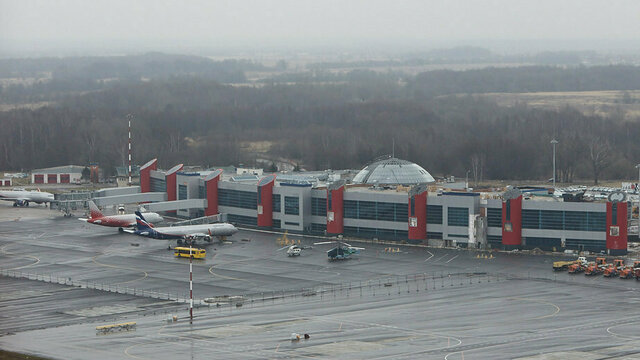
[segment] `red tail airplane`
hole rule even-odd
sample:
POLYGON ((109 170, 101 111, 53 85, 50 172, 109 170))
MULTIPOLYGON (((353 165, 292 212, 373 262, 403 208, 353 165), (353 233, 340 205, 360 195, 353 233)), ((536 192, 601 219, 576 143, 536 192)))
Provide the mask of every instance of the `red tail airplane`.
MULTIPOLYGON (((79 220, 94 224, 103 226, 116 227, 121 231, 126 227, 134 227, 136 224, 136 214, 110 215, 104 215, 99 209, 93 201, 89 201, 90 215, 89 219, 79 218, 79 220)), ((153 212, 143 213, 144 218, 149 220, 151 223, 155 223, 163 221, 162 217, 156 213, 153 212)))

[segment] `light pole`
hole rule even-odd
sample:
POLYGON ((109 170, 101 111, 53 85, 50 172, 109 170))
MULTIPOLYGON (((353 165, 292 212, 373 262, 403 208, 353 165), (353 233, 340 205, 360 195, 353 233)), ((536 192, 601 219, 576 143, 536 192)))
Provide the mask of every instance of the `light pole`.
POLYGON ((638 193, 640 192, 638 188, 638 187, 640 184, 640 164, 638 164, 635 166, 638 170, 638 182, 635 187, 635 192, 638 193))
MULTIPOLYGON (((468 185, 468 175, 470 171, 471 170, 467 170, 466 173, 466 178, 465 183, 466 189, 464 190, 468 190, 469 186, 468 185)), ((640 174, 640 169, 639 172, 640 174)), ((638 166, 640 166, 639 164, 638 166)))
POLYGON ((555 191, 556 183, 556 144, 558 144, 558 140, 554 139, 550 142, 553 146, 553 187, 555 191))

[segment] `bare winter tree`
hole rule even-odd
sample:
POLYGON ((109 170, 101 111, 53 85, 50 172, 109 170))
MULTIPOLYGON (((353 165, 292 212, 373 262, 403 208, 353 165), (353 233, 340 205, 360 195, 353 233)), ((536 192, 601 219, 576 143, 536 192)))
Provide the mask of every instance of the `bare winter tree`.
POLYGON ((471 168, 475 186, 478 187, 478 182, 483 180, 483 174, 484 170, 485 158, 484 154, 473 154, 471 157, 471 168))
POLYGON ((589 142, 588 149, 589 147, 589 160, 592 167, 593 174, 594 180, 594 184, 598 185, 599 176, 601 171, 606 167, 608 158, 609 157, 610 147, 608 142, 598 137, 593 137, 589 142))

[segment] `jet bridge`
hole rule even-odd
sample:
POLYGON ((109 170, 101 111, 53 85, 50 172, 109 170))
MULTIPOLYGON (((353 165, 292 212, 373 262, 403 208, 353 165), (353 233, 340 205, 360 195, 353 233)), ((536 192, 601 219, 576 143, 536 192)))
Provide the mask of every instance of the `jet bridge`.
POLYGON ((210 224, 222 222, 226 222, 227 218, 226 214, 219 214, 190 219, 182 221, 172 223, 168 226, 182 226, 189 225, 206 224, 210 224))
MULTIPOLYGON (((187 200, 182 200, 166 201, 150 203, 144 205, 147 210, 152 212, 165 211, 179 210, 184 209, 191 209, 195 208, 203 209, 207 207, 207 199, 185 199, 187 200)), ((165 201, 166 199, 166 193, 165 195, 165 201)))
POLYGON ((141 193, 139 186, 129 186, 131 187, 126 187, 106 188, 98 190, 92 192, 92 197, 96 198, 99 197, 105 197, 116 196, 136 194, 141 193))
POLYGON ((93 200, 97 205, 102 207, 111 205, 150 202, 165 202, 167 199, 167 194, 164 192, 149 192, 145 193, 137 193, 121 195, 98 197, 93 198, 93 200))

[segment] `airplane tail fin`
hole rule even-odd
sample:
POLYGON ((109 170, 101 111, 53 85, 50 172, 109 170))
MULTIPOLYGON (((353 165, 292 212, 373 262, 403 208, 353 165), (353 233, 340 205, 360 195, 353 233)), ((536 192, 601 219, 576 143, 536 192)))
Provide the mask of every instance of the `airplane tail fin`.
POLYGON ((98 218, 103 216, 103 214, 99 209, 95 203, 91 200, 88 201, 88 202, 90 210, 90 217, 93 218, 98 218))
POLYGON ((136 216, 136 226, 137 230, 143 230, 152 228, 152 226, 147 222, 139 211, 137 211, 135 212, 136 216))
POLYGON ((141 219, 142 220, 146 222, 146 220, 140 211, 135 211, 135 215, 141 219))

